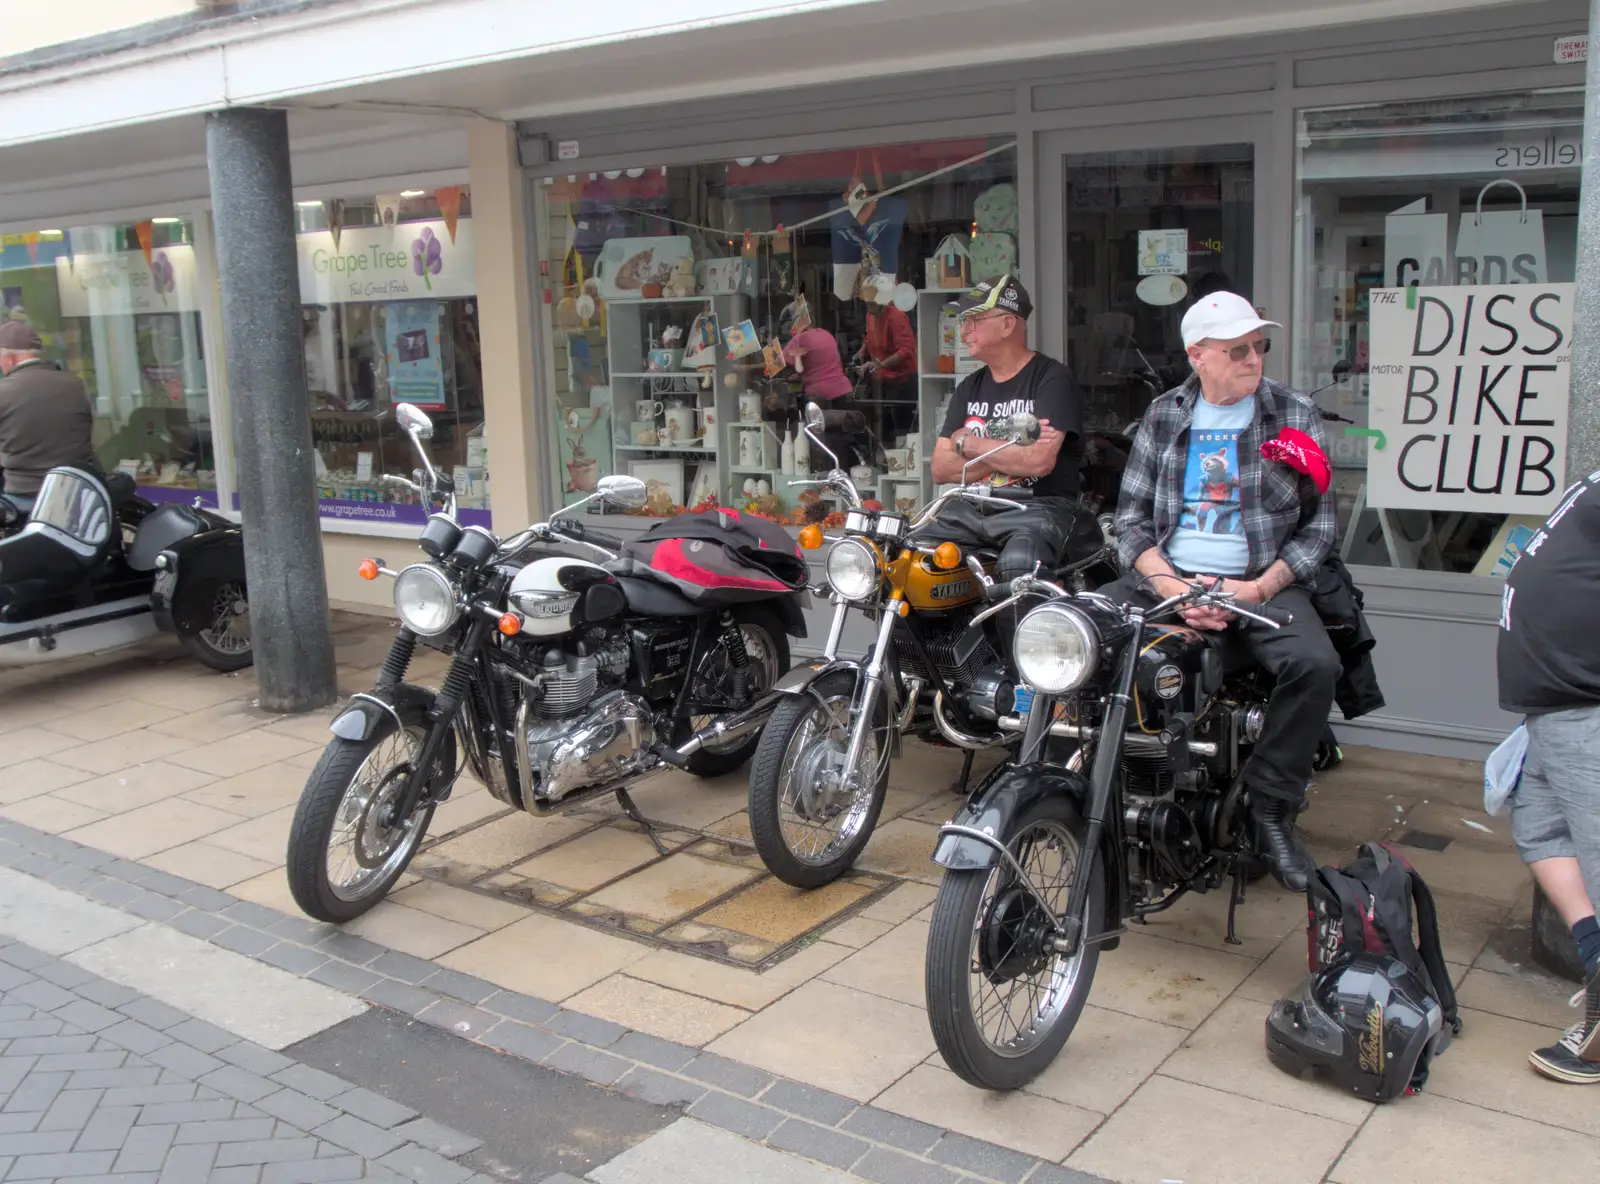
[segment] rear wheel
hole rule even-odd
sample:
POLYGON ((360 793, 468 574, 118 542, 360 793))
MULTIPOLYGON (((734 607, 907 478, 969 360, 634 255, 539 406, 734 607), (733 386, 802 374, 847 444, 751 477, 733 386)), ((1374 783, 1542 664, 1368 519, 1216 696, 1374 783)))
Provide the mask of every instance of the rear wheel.
MULTIPOLYGON (((734 611, 749 664, 749 701, 753 701, 768 691, 789 667, 790 657, 787 635, 776 614, 762 608, 749 608, 734 611)), ((742 767, 753 755, 760 741, 759 732, 704 746, 687 759, 687 770, 700 777, 720 776, 742 767)), ((732 656, 726 639, 721 637, 700 660, 691 691, 691 696, 712 701, 730 696, 732 688, 732 656)), ((689 722, 691 733, 709 725, 717 718, 712 715, 692 716, 689 722)))
MULTIPOLYGON (((1072 1032, 1090 992, 1101 947, 1083 944, 1070 959, 1053 950, 1054 931, 1048 915, 1006 862, 987 869, 945 872, 934 906, 926 954, 925 981, 929 1018, 938 1049, 950 1069, 970 1084, 990 1090, 1014 1090, 1030 1082, 1054 1060, 1072 1032)), ((1018 819, 1008 848, 1057 917, 1065 911, 1074 875, 1083 857, 1083 823, 1072 801, 1053 796, 1037 802, 1018 819)), ((1091 882, 1083 931, 1086 937, 1103 931, 1104 881, 1097 869, 1091 882)))
POLYGON ((225 672, 237 671, 252 664, 253 652, 247 592, 243 580, 218 580, 195 586, 187 592, 184 603, 178 606, 178 618, 190 623, 178 626, 177 633, 180 644, 189 655, 214 670, 225 672))
POLYGON ((853 670, 841 670, 822 676, 803 693, 783 696, 761 735, 750 779, 749 813, 752 836, 764 864, 779 880, 798 888, 816 888, 831 882, 850 868, 870 838, 885 799, 890 759, 890 744, 887 697, 880 689, 855 771, 845 770, 859 679, 853 670))
POLYGON ((367 740, 332 739, 308 780, 292 822, 287 849, 287 873, 292 896, 306 914, 318 920, 336 923, 354 919, 378 903, 406 868, 425 835, 434 808, 424 803, 404 820, 393 814, 427 736, 420 722, 402 728, 386 717, 367 740))

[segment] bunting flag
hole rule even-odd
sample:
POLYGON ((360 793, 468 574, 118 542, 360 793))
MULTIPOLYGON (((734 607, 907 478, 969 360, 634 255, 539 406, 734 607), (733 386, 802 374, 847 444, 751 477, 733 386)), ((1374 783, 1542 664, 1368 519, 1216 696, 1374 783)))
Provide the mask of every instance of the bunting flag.
POLYGON ((456 185, 437 188, 435 192, 436 200, 451 241, 454 245, 462 200, 463 186, 456 185))
POLYGON ((38 267, 38 262, 40 235, 36 232, 23 235, 24 242, 31 266, 38 267))
POLYGON ((135 224, 134 229, 142 251, 146 260, 147 266, 152 263, 153 253, 153 221, 147 220, 135 224))
POLYGON ((340 199, 330 199, 324 203, 330 233, 336 252, 340 245, 344 207, 344 201, 340 199))

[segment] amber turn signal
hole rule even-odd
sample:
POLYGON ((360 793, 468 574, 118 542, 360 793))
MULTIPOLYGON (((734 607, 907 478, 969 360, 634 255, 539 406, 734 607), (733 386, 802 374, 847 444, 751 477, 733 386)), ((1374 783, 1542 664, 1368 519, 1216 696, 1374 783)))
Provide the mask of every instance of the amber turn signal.
POLYGON ((381 572, 377 561, 371 558, 366 558, 361 561, 358 567, 358 574, 363 580, 370 581, 375 580, 381 572))
POLYGON ((820 548, 823 542, 823 532, 821 528, 813 523, 802 528, 798 535, 800 546, 805 549, 812 550, 820 548))
POLYGON ((521 617, 514 613, 508 612, 500 616, 497 626, 500 633, 509 637, 520 633, 522 622, 521 617))
POLYGON ((934 552, 934 563, 940 570, 954 570, 960 565, 962 557, 960 549, 956 544, 947 541, 938 545, 934 552))

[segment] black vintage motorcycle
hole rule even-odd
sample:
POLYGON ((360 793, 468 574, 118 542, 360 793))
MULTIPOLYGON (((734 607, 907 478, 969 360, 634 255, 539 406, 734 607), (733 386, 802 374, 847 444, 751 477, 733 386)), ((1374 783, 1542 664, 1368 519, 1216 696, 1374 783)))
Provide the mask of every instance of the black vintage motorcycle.
MULTIPOLYGON (((788 636, 805 635, 797 594, 783 593, 718 610, 691 601, 671 586, 613 563, 623 543, 564 517, 537 524, 503 541, 482 527, 459 527, 450 478, 435 471, 419 441, 432 433, 425 415, 403 404, 396 415, 424 460, 415 488, 444 509, 431 515, 418 543, 426 559, 393 573, 379 560, 364 560, 364 577, 392 576, 401 626, 372 691, 356 694, 330 726, 334 735, 300 797, 288 842, 287 875, 296 902, 310 916, 333 923, 353 919, 376 904, 405 869, 424 837, 435 806, 446 800, 465 764, 499 801, 536 815, 557 813, 611 794, 665 854, 665 849, 628 794, 627 784, 667 764, 705 777, 731 772, 749 759, 775 698, 769 690, 789 664, 788 636), (453 656, 437 692, 403 681, 418 643, 453 656), (601 556, 600 564, 560 553, 575 544, 601 556)), ((610 476, 566 514, 593 500, 627 509, 644 505, 645 484, 634 477, 610 476)))
POLYGON ((988 589, 993 612, 1032 597, 1048 597, 1017 626, 1015 660, 1021 679, 1017 710, 998 725, 1022 736, 1017 760, 993 769, 940 835, 933 858, 946 869, 934 907, 924 969, 930 1022, 941 1055, 952 1070, 972 1085, 1000 1091, 1022 1087, 1048 1066, 1069 1038, 1090 992, 1100 952, 1118 945, 1126 923, 1161 912, 1192 891, 1205 892, 1230 882, 1227 940, 1235 945, 1234 916, 1246 883, 1265 872, 1240 774, 1264 725, 1268 678, 1226 634, 1203 634, 1172 621, 1186 605, 1218 606, 1272 629, 1290 620, 1281 610, 1234 600, 1199 584, 1150 608, 1122 605, 1093 592, 1072 593, 1043 579, 1026 577, 988 589))
MULTIPOLYGON (((841 495, 851 507, 825 558, 827 588, 836 609, 822 656, 791 669, 776 685, 782 699, 764 731, 751 768, 749 807, 752 835, 762 860, 775 876, 794 887, 816 888, 847 872, 870 838, 886 794, 889 769, 905 734, 967 749, 961 785, 965 786, 974 750, 1016 742, 994 725, 1011 710, 1015 678, 994 632, 969 629, 996 564, 997 549, 961 551, 938 520, 942 511, 959 499, 981 508, 1019 508, 1030 490, 966 483, 943 494, 912 519, 892 512, 867 512, 847 475, 837 468, 822 483, 841 495), (877 624, 872 649, 858 661, 838 656, 846 617, 854 610, 877 624)), ((1094 568, 1097 581, 1115 573, 1103 527, 1086 521, 1095 538, 1081 547, 1072 539, 1052 574, 1083 587, 1094 568)), ((1025 413, 1013 417, 1006 448, 1038 439, 1039 420, 1025 413)), ((817 423, 807 423, 815 446, 831 457, 817 423)), ((823 536, 814 529, 801 545, 819 546, 823 536)))

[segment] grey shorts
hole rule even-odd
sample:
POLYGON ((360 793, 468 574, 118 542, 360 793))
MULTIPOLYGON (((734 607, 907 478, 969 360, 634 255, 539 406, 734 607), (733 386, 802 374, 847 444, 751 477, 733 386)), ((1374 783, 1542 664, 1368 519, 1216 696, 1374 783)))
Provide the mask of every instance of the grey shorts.
POLYGON ((1600 901, 1600 704, 1528 717, 1528 750, 1521 780, 1512 799, 1511 834, 1523 860, 1528 863, 1565 856, 1578 859, 1591 900, 1600 901))

